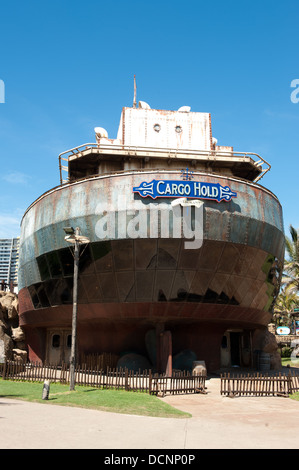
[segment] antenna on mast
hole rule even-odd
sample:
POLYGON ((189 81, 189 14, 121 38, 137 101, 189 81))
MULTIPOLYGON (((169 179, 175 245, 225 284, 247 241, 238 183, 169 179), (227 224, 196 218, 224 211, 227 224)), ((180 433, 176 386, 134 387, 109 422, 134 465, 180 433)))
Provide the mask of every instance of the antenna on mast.
POLYGON ((133 108, 136 108, 136 77, 134 74, 134 95, 133 108))

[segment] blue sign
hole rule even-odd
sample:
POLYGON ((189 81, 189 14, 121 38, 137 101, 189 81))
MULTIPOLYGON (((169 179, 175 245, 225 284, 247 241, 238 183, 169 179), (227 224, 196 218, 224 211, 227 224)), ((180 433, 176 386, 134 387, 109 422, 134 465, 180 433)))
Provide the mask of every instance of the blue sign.
POLYGON ((172 198, 185 197, 195 199, 203 199, 214 200, 218 202, 225 201, 229 201, 233 198, 237 197, 237 193, 232 191, 229 186, 222 186, 218 183, 212 183, 195 181, 185 180, 187 181, 167 180, 153 180, 150 182, 143 182, 137 187, 133 187, 133 192, 138 194, 142 197, 150 197, 153 199, 165 197, 172 198))

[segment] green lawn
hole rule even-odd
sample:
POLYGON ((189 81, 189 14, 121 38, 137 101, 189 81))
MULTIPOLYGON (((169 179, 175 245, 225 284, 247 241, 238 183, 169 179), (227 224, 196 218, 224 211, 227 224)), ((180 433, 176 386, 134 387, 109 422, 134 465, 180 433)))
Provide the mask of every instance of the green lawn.
POLYGON ((295 400, 298 401, 299 401, 299 392, 297 392, 289 396, 290 398, 295 400))
POLYGON ((299 358, 296 358, 295 361, 292 361, 291 358, 281 358, 282 364, 282 366, 285 366, 290 365, 292 367, 299 367, 299 358))
POLYGON ((68 385, 64 385, 53 383, 50 385, 49 400, 42 400, 43 383, 19 382, 0 379, 0 402, 2 397, 42 403, 49 407, 52 404, 79 407, 121 413, 147 416, 181 418, 191 417, 190 413, 185 413, 165 403, 160 399, 155 396, 140 392, 131 392, 119 390, 107 390, 81 386, 76 386, 74 391, 70 392, 68 385))

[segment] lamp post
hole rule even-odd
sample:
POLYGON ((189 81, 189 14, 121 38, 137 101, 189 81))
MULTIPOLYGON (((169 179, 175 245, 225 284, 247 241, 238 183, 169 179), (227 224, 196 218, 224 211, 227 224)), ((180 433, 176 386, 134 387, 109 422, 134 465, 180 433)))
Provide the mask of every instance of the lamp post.
POLYGON ((77 312, 78 290, 79 259, 80 257, 79 253, 80 251, 80 244, 89 243, 89 239, 86 237, 80 235, 80 229, 78 226, 75 231, 72 227, 65 227, 64 230, 66 234, 65 239, 68 242, 74 244, 74 265, 73 288, 73 300, 72 323, 72 339, 71 344, 70 367, 70 390, 74 392, 75 386, 75 373, 76 353, 77 331, 77 312))

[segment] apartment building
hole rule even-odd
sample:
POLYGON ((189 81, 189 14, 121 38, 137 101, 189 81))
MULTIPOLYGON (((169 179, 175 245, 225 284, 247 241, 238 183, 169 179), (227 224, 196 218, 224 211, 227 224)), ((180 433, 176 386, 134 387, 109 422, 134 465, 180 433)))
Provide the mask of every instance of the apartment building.
POLYGON ((19 249, 19 237, 15 238, 5 239, 0 239, 0 287, 2 290, 4 286, 8 290, 12 284, 14 291, 17 291, 18 281, 18 271, 19 249))

